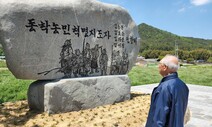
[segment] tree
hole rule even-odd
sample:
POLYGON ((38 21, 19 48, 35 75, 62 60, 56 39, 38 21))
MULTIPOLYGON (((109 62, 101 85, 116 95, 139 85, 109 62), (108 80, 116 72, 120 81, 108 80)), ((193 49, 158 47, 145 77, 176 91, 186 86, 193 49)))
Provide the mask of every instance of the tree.
POLYGON ((207 61, 208 63, 212 63, 212 57, 209 57, 207 61))
POLYGON ((211 53, 210 52, 209 50, 203 49, 198 49, 191 51, 191 53, 194 59, 197 60, 205 60, 205 61, 209 58, 211 53))
POLYGON ((3 49, 1 47, 0 50, 0 56, 4 55, 3 49))

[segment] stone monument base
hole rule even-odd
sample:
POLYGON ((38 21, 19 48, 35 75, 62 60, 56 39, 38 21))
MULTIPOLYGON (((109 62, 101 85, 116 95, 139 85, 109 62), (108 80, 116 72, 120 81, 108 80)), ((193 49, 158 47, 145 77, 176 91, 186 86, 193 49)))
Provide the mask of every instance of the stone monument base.
POLYGON ((36 81, 31 84, 28 90, 28 102, 30 110, 35 110, 44 111, 51 114, 56 113, 74 111, 79 111, 77 110, 92 108, 108 104, 113 104, 117 102, 121 102, 130 99, 130 89, 131 87, 129 77, 126 75, 114 75, 112 76, 87 77, 85 78, 65 79, 46 81, 36 81))

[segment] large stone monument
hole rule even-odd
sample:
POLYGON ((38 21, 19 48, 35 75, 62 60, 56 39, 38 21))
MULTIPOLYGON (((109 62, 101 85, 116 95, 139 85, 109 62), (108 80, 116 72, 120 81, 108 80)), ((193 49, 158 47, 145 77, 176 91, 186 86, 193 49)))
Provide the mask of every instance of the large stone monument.
POLYGON ((0 42, 2 43, 6 58, 7 66, 16 78, 25 79, 29 79, 40 80, 31 84, 28 91, 28 100, 31 109, 36 109, 53 113, 84 109, 106 104, 110 104, 129 99, 130 95, 130 83, 129 79, 126 75, 133 66, 138 53, 140 45, 137 27, 131 17, 125 9, 116 5, 107 4, 94 0, 64 0, 60 1, 56 0, 18 0, 0 0, 0 42))

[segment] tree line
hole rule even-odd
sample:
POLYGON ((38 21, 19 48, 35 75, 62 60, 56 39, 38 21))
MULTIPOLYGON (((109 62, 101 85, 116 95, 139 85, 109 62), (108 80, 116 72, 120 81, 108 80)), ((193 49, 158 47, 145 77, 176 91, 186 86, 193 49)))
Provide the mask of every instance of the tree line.
MULTIPOLYGON (((178 50, 178 58, 182 60, 185 60, 189 62, 197 60, 203 60, 203 61, 212 63, 212 52, 210 50, 204 49, 196 49, 194 50, 188 51, 182 50, 178 50)), ((160 59, 166 55, 167 54, 177 55, 175 51, 170 51, 154 50, 146 50, 139 54, 142 56, 146 58, 146 59, 151 58, 160 59)))
POLYGON ((4 53, 2 47, 0 47, 0 56, 4 55, 4 53))

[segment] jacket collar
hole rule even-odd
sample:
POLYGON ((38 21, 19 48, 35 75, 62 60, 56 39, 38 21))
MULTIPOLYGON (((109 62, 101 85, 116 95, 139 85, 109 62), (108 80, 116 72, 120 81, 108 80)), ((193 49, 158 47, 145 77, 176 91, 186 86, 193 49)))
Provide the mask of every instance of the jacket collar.
POLYGON ((162 78, 161 83, 168 80, 176 78, 178 78, 178 73, 176 72, 173 73, 168 75, 162 78))

